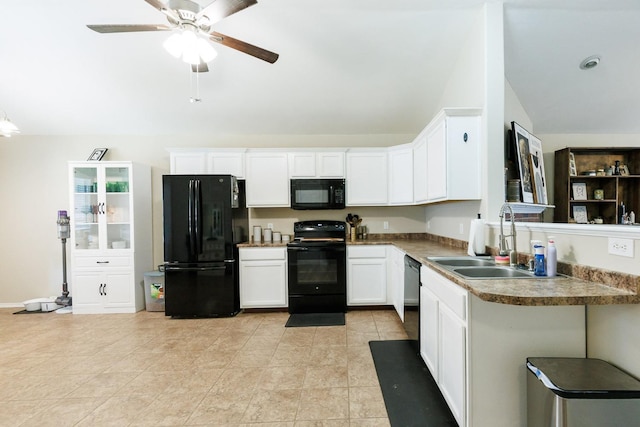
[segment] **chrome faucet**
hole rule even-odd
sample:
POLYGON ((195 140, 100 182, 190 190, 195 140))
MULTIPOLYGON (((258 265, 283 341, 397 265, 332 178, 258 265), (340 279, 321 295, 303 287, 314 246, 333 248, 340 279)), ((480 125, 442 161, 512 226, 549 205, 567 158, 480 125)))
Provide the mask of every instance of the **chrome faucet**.
POLYGON ((509 203, 504 203, 501 208, 499 213, 500 221, 499 250, 501 255, 509 255, 510 266, 515 268, 518 264, 517 260, 516 239, 516 230, 513 209, 509 203), (509 211, 511 226, 511 234, 505 235, 503 230, 504 224, 505 211, 509 211), (506 237, 511 237, 511 246, 507 245, 506 237))

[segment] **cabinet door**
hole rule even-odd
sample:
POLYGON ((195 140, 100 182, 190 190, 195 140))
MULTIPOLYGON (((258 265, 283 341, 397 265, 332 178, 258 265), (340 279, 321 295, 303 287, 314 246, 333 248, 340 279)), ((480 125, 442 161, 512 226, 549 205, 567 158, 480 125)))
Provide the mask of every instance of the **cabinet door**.
POLYGON ((280 260, 266 260, 264 261, 242 261, 240 264, 240 304, 241 308, 257 308, 280 307, 287 307, 287 301, 286 261, 280 260))
POLYGON ((405 321, 404 316, 404 300, 405 296, 404 281, 404 259, 405 253, 401 250, 393 246, 390 248, 391 270, 389 277, 388 287, 390 288, 388 294, 391 295, 393 305, 398 315, 403 322, 405 321))
POLYGON ((288 171, 288 157, 286 153, 275 153, 266 152, 262 153, 247 153, 246 158, 247 173, 246 182, 247 207, 285 207, 290 205, 290 191, 288 171))
POLYGON ((359 258, 348 260, 347 293, 347 304, 352 305, 383 304, 387 304, 387 285, 386 280, 387 274, 386 263, 386 259, 376 259, 359 258))
POLYGON ((417 203, 425 203, 428 199, 427 188, 428 184, 427 163, 427 144, 426 133, 422 132, 414 141, 413 150, 413 180, 414 202, 417 203))
POLYGON ((480 156, 481 124, 479 116, 450 116, 446 120, 447 182, 447 198, 451 200, 472 200, 481 198, 481 170, 482 160, 480 156))
POLYGON ((379 152, 374 151, 370 152, 351 152, 347 153, 347 179, 346 183, 347 197, 347 205, 353 206, 382 205, 386 205, 388 201, 387 155, 386 151, 379 152))
POLYGON ((316 154, 313 152, 296 152, 292 153, 289 153, 289 176, 292 178, 312 178, 316 177, 316 154))
POLYGON ((345 152, 316 152, 317 164, 317 176, 320 178, 345 178, 345 152))
POLYGON ((437 297, 432 293, 423 284, 420 288, 420 355, 437 383, 439 379, 438 356, 439 312, 439 303, 437 297))
POLYGON ((73 298, 73 308, 80 308, 97 312, 102 308, 102 291, 104 283, 102 271, 78 271, 73 274, 70 291, 73 298))
POLYGON ((244 164, 245 160, 244 156, 244 152, 216 152, 207 153, 207 174, 232 175, 239 179, 245 179, 245 171, 244 164))
POLYGON ((411 146, 407 145, 403 148, 399 149, 395 148, 389 151, 389 204, 396 205, 405 205, 413 203, 413 154, 411 146))
MULTIPOLYGON (((427 133, 427 200, 434 201, 445 199, 447 195, 447 158, 445 121, 441 120, 427 133)), ((464 175, 467 176, 465 171, 464 175)))
POLYGON ((117 272, 106 272, 104 275, 104 281, 105 285, 103 288, 104 305, 106 308, 113 307, 127 307, 132 305, 133 280, 131 272, 127 271, 121 271, 117 272))
POLYGON ((207 173, 206 154, 205 152, 172 152, 170 155, 170 174, 202 174, 207 173))
POLYGON ((438 383, 443 395, 459 425, 465 425, 466 371, 466 326, 445 304, 439 304, 439 341, 438 345, 439 351, 439 376, 438 383))

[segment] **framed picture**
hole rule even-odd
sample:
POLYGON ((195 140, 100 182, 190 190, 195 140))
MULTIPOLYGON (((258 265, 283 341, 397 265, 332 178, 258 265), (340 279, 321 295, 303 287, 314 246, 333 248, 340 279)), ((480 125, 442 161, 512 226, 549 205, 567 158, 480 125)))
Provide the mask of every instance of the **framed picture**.
POLYGON ((586 183, 572 183, 572 187, 573 197, 574 200, 587 200, 587 196, 586 183))
POLYGON ((576 166, 574 153, 570 152, 569 155, 569 175, 572 176, 577 176, 577 171, 576 166))
POLYGON ((573 216, 577 224, 578 223, 584 224, 588 223, 586 206, 573 206, 573 216))
POLYGON ((518 158, 517 162, 522 188, 522 201, 525 203, 534 203, 534 197, 532 179, 530 167, 530 147, 530 137, 528 132, 518 124, 515 122, 511 122, 515 141, 516 152, 518 158))
POLYGON ((531 175, 532 175, 532 181, 534 197, 534 202, 540 204, 548 205, 547 191, 542 146, 542 142, 538 138, 531 134, 529 134, 529 147, 530 155, 529 159, 531 175))
POLYGON ((100 161, 104 156, 108 150, 108 148, 96 148, 92 153, 87 160, 90 161, 100 161))

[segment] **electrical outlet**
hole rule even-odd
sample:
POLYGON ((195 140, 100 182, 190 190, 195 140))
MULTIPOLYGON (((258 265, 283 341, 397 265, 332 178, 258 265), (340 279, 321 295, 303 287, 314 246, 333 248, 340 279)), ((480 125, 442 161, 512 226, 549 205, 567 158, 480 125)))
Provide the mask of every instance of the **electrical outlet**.
POLYGON ((464 234, 464 225, 465 224, 461 223, 459 225, 459 232, 460 234, 464 234))
POLYGON ((383 228, 386 230, 390 229, 389 228, 389 223, 388 221, 384 221, 383 224, 383 228))
POLYGON ((272 229, 273 231, 274 226, 273 228, 273 223, 268 223, 267 226, 268 229, 272 229))
POLYGON ((614 238, 608 238, 608 253, 614 255, 629 257, 634 258, 634 242, 632 239, 614 238))

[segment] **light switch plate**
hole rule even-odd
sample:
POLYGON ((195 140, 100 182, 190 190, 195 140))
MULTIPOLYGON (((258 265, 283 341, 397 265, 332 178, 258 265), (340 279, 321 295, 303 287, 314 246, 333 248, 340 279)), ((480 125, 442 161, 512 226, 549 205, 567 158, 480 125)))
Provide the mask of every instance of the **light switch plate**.
POLYGON ((629 257, 634 258, 634 242, 632 239, 616 238, 608 238, 608 253, 614 255, 629 257))

